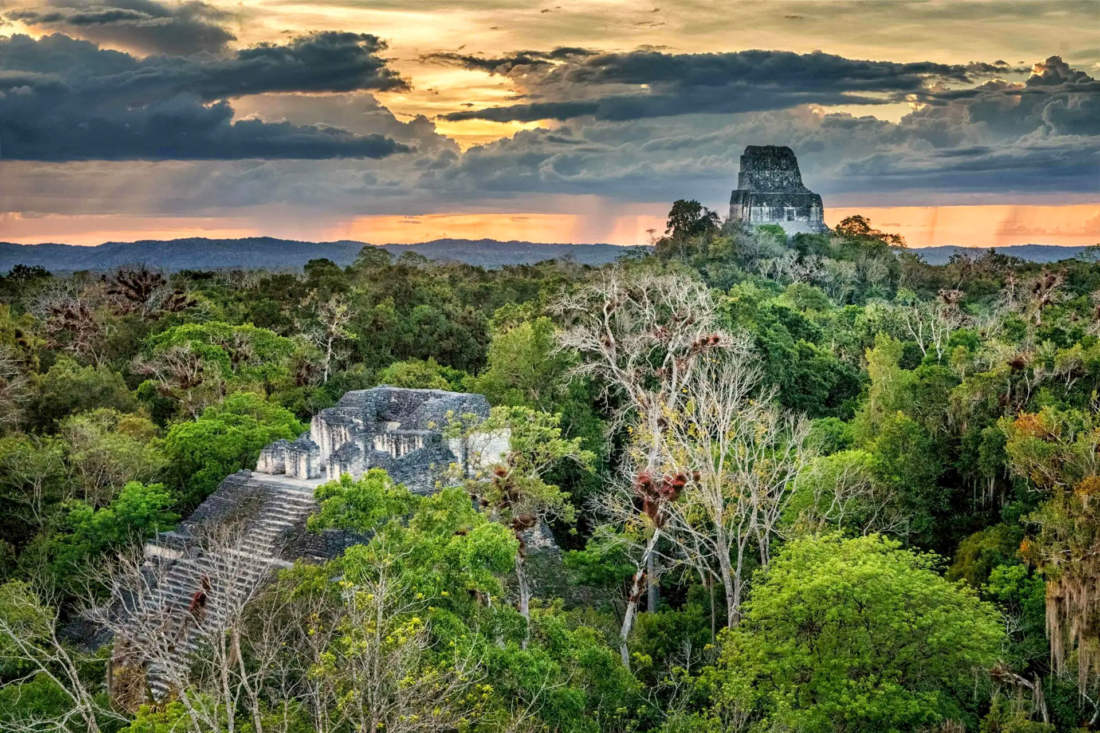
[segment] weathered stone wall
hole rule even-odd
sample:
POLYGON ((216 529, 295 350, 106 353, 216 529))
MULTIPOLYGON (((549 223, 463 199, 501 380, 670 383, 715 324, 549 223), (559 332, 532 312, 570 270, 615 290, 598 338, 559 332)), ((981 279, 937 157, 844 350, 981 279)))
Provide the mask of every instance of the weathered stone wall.
POLYGON ((802 181, 796 157, 788 146, 747 146, 742 156, 737 189, 731 193, 729 218, 752 225, 774 224, 781 226, 788 235, 800 233, 819 233, 827 231, 823 218, 823 204, 820 196, 806 188, 802 181))
POLYGON ((263 450, 256 471, 300 479, 335 479, 344 474, 357 476, 374 467, 384 468, 412 489, 421 493, 434 490, 441 473, 453 462, 464 463, 466 457, 455 451, 453 442, 442 440, 442 432, 451 419, 471 414, 484 418, 490 413, 487 401, 480 395, 442 391, 380 387, 346 393, 335 406, 321 411, 312 419, 309 431, 293 442, 277 441, 263 450))
POLYGON ((741 157, 738 184, 738 189, 760 192, 774 192, 809 193, 803 183, 795 154, 788 146, 747 146, 741 157))

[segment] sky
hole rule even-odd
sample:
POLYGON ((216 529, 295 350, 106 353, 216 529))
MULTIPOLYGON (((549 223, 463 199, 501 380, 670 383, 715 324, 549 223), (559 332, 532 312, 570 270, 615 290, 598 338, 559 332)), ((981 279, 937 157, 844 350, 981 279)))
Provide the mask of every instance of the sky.
POLYGON ((692 197, 725 215, 745 145, 790 145, 798 156, 805 184, 823 196, 828 224, 861 212, 878 228, 903 234, 911 245, 1100 244, 1100 0, 723 0, 528 0, 252 0, 247 2, 148 0, 0 0, 0 241, 77 243, 198 236, 413 242, 448 237, 643 244, 661 232, 672 200, 692 197))

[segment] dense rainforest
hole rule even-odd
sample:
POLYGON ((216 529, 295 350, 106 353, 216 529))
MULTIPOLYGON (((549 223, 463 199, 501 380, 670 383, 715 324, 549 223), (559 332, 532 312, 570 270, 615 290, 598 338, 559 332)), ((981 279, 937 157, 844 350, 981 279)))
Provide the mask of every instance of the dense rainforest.
POLYGON ((1094 729, 1100 721, 1100 268, 1090 256, 1041 266, 990 252, 932 267, 860 216, 847 219, 830 234, 786 236, 780 228, 727 225, 693 202, 677 202, 655 251, 597 269, 563 261, 488 270, 366 248, 351 267, 314 259, 300 272, 232 271, 161 273, 140 267, 56 277, 39 268, 15 267, 0 282, 0 729, 16 731, 243 731, 936 731, 1031 732, 1094 729), (369 539, 325 564, 298 562, 263 588, 210 646, 197 651, 188 686, 131 712, 112 704, 106 681, 112 642, 93 622, 117 597, 146 537, 173 527, 234 471, 253 466, 263 445, 299 434, 311 416, 347 391, 381 385, 480 392, 510 431, 510 447, 494 471, 426 496, 413 495, 378 469, 322 487, 310 529, 352 529, 369 539), (562 552, 547 564, 528 563, 516 529, 547 521, 562 552))

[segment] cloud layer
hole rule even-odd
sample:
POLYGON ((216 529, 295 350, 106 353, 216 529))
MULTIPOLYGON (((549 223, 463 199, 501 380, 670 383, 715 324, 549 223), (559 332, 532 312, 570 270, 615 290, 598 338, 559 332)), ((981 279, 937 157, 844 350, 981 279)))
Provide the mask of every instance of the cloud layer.
POLYGON ((559 48, 549 52, 523 51, 497 58, 449 53, 431 55, 432 60, 510 77, 531 101, 452 112, 444 116, 449 121, 480 119, 502 122, 585 117, 616 121, 653 117, 709 113, 726 114, 784 108, 810 103, 825 105, 872 105, 893 102, 927 91, 933 84, 970 83, 972 76, 1009 72, 1007 63, 956 65, 929 62, 903 63, 850 59, 820 52, 802 54, 780 51, 752 50, 726 53, 672 54, 650 49, 625 53, 598 53, 572 48, 559 48))
POLYGON ((7 12, 3 17, 47 30, 58 31, 103 43, 116 44, 144 53, 171 55, 222 51, 236 37, 222 25, 231 18, 229 13, 205 2, 189 1, 171 5, 153 0, 71 0, 67 2, 56 2, 44 8, 26 7, 7 12))
POLYGON ((380 134, 355 134, 340 128, 314 124, 269 123, 258 120, 235 120, 229 98, 278 92, 338 92, 403 89, 408 84, 377 55, 386 45, 373 35, 329 32, 301 36, 281 45, 264 44, 225 55, 152 56, 141 59, 56 33, 36 40, 23 34, 0 40, 0 156, 7 159, 68 161, 73 160, 380 157, 407 151, 408 147, 380 134))

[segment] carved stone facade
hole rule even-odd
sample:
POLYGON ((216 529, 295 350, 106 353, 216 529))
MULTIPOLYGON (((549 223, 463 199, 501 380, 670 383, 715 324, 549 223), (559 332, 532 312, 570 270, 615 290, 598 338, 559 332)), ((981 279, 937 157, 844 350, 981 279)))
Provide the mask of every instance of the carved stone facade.
POLYGON ((822 233, 828 231, 823 219, 823 206, 821 197, 803 185, 796 157, 791 149, 785 146, 747 146, 741 157, 738 187, 731 194, 729 219, 756 226, 768 224, 780 225, 789 236, 800 233, 822 233))
MULTIPOLYGON (((432 491, 441 472, 452 463, 464 464, 467 459, 462 441, 444 438, 442 433, 449 421, 465 415, 488 417, 489 405, 482 395, 434 390, 417 390, 380 387, 346 393, 335 406, 321 411, 312 419, 309 431, 294 441, 276 441, 262 451, 257 466, 257 472, 305 480, 333 480, 344 474, 357 476, 374 467, 384 468, 396 480, 420 494, 432 491)), ((484 460, 495 460, 507 444, 481 453, 484 460)))

